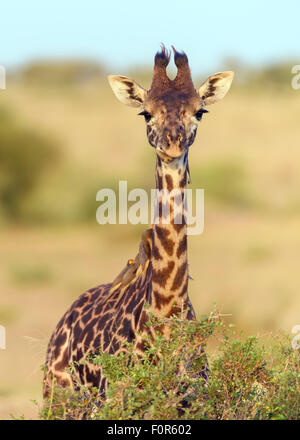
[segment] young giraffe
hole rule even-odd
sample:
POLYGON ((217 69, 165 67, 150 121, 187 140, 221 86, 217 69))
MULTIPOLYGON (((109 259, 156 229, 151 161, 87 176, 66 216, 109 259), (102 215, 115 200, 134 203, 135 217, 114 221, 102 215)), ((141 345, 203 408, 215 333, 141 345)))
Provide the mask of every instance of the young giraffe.
MULTIPOLYGON (((188 320, 196 318, 188 296, 188 280, 187 241, 184 211, 184 189, 189 180, 188 151, 195 139, 198 123, 206 112, 205 107, 222 99, 229 89, 233 78, 233 72, 223 72, 210 76, 196 91, 192 81, 186 53, 179 53, 173 48, 177 74, 174 80, 168 78, 166 68, 170 60, 170 55, 163 46, 161 52, 156 53, 152 85, 148 92, 133 80, 123 76, 109 76, 109 82, 116 96, 121 102, 134 107, 139 107, 146 121, 148 141, 156 150, 157 217, 152 227, 143 233, 139 251, 134 261, 130 260, 125 268, 112 283, 98 286, 87 291, 75 301, 59 322, 49 342, 45 366, 44 396, 48 396, 54 377, 61 386, 73 386, 77 383, 98 388, 103 394, 107 384, 100 367, 94 365, 87 360, 84 364, 80 364, 87 356, 100 350, 117 355, 123 349, 122 341, 134 342, 137 351, 142 352, 145 348, 143 337, 147 333, 153 336, 153 330, 145 325, 149 319, 148 311, 158 317, 168 317, 180 310, 188 320), (173 191, 174 196, 165 201, 164 190, 173 191), (169 209, 169 223, 166 222, 164 207, 169 209), (71 376, 67 370, 72 363, 75 372, 71 376), (146 303, 150 305, 146 310, 144 307, 146 303)), ((168 336, 168 328, 165 326, 159 330, 168 336)))

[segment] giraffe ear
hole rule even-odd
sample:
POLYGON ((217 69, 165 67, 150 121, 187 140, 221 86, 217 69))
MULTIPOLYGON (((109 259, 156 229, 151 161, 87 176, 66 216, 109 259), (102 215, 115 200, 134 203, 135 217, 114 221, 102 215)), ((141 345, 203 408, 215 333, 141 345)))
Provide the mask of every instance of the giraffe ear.
POLYGON ((141 106, 145 99, 147 95, 147 90, 138 84, 133 80, 129 78, 122 76, 113 75, 109 75, 108 78, 109 83, 113 91, 116 96, 121 102, 125 104, 133 107, 137 107, 141 106))
POLYGON ((217 73, 211 76, 202 84, 198 90, 199 95, 206 105, 209 105, 219 101, 225 96, 229 89, 231 85, 234 76, 234 72, 230 71, 224 71, 226 72, 217 73))

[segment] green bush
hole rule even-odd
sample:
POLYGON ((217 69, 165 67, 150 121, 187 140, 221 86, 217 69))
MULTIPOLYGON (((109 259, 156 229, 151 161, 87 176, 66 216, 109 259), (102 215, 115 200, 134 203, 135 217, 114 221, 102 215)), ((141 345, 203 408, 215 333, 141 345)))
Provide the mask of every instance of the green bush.
POLYGON ((0 211, 1 215, 6 217, 14 221, 20 220, 22 216, 22 205, 24 200, 39 183, 43 177, 43 173, 58 160, 58 151, 52 140, 32 129, 19 124, 3 107, 0 111, 0 211))
POLYGON ((300 419, 300 377, 299 352, 292 350, 290 338, 283 338, 267 348, 262 345, 257 337, 237 338, 234 331, 221 320, 218 314, 214 313, 198 321, 186 321, 177 316, 160 322, 154 319, 148 324, 157 328, 163 323, 170 326, 171 338, 166 340, 158 331, 155 338, 141 358, 134 353, 133 344, 125 344, 122 354, 115 356, 104 353, 91 354, 84 362, 90 362, 101 366, 109 382, 105 401, 101 400, 96 389, 88 390, 82 386, 78 394, 53 386, 53 393, 41 411, 41 419, 107 419, 113 420, 132 419, 172 420, 177 419, 300 419), (207 381, 197 373, 205 366, 206 358, 198 351, 199 343, 205 350, 208 340, 213 335, 218 340, 218 353, 210 362, 209 377, 207 381), (183 398, 186 408, 182 408, 183 398))

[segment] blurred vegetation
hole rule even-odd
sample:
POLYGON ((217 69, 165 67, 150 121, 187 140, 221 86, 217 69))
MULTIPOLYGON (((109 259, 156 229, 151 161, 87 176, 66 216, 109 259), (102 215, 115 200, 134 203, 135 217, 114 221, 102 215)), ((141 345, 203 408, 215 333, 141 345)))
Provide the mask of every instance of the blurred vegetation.
POLYGON ((252 244, 252 245, 247 248, 245 254, 245 261, 252 263, 260 263, 272 257, 272 249, 269 248, 265 246, 252 244))
POLYGON ((236 334, 231 325, 227 326, 218 313, 214 312, 198 321, 187 321, 176 315, 167 320, 158 320, 152 317, 148 324, 156 329, 161 325, 169 325, 171 332, 170 339, 166 339, 156 330, 154 342, 144 341, 149 344, 145 352, 141 357, 134 353, 133 344, 125 344, 124 350, 118 357, 101 352, 89 355, 85 362, 101 365, 109 383, 105 399, 101 400, 96 389, 92 390, 82 387, 80 392, 75 393, 53 386, 53 392, 40 413, 41 419, 55 419, 126 420, 130 419, 171 420, 211 419, 216 420, 275 420, 282 419, 297 420, 300 416, 300 372, 299 353, 292 349, 290 337, 282 337, 276 340, 266 348, 259 338, 251 336, 246 338, 236 334), (210 371, 207 380, 199 374, 206 361, 203 354, 198 351, 199 344, 205 349, 207 342, 213 335, 218 345, 217 355, 209 361, 210 371))
POLYGON ((10 325, 16 321, 19 315, 19 310, 14 306, 10 305, 6 305, 6 306, 2 304, 0 310, 0 322, 3 323, 5 322, 6 325, 10 325))
POLYGON ((291 88, 291 82, 293 75, 291 71, 293 65, 299 65, 299 60, 286 60, 263 65, 262 67, 247 65, 241 59, 234 57, 226 57, 223 61, 221 70, 233 70, 235 73, 235 77, 234 82, 236 87, 242 90, 249 91, 255 89, 260 90, 284 92, 291 88))
POLYGON ((53 274, 51 270, 48 266, 39 264, 32 264, 26 263, 28 264, 16 264, 10 268, 10 275, 13 282, 22 286, 27 285, 31 286, 35 284, 39 285, 44 284, 49 284, 53 279, 53 274))
POLYGON ((283 91, 291 88, 291 81, 293 76, 291 72, 291 67, 300 63, 292 60, 289 62, 283 62, 269 65, 262 68, 255 68, 249 70, 245 76, 245 80, 243 86, 249 88, 264 88, 275 89, 279 91, 283 91))
POLYGON ((70 86, 87 83, 94 80, 98 80, 102 78, 104 74, 104 68, 95 61, 73 59, 75 60, 54 59, 52 60, 40 60, 34 61, 21 68, 16 74, 20 80, 29 85, 58 86, 70 86))
POLYGON ((222 159, 218 158, 216 161, 201 165, 193 171, 192 182, 197 187, 207 190, 206 194, 208 198, 220 203, 241 208, 249 208, 253 203, 250 192, 246 171, 241 161, 234 159, 226 158, 222 159))
POLYGON ((44 175, 45 171, 55 164, 59 157, 59 151, 53 141, 35 129, 25 126, 15 119, 7 109, 0 107, 0 114, 1 122, 0 129, 0 195, 1 215, 13 221, 19 221, 22 217, 22 206, 24 201, 39 184, 44 175))

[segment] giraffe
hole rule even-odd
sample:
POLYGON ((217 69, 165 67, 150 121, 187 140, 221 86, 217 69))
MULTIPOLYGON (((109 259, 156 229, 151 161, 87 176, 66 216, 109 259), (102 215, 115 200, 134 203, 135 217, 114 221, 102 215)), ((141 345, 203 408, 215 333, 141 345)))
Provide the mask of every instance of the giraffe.
MULTIPOLYGON (((230 71, 218 73, 208 77, 197 91, 194 87, 186 54, 179 52, 172 46, 177 73, 175 79, 171 80, 168 76, 166 70, 172 54, 163 46, 155 55, 153 77, 151 88, 147 90, 131 79, 124 76, 109 75, 108 81, 117 98, 124 104, 139 108, 139 115, 144 116, 148 140, 156 153, 156 165, 155 174, 157 194, 157 215, 151 227, 142 234, 139 250, 134 260, 129 260, 126 266, 113 282, 95 287, 82 294, 71 306, 58 323, 50 339, 46 355, 44 385, 44 397, 48 397, 54 378, 60 386, 74 388, 76 383, 91 387, 97 387, 100 393, 104 394, 108 383, 99 366, 95 366, 90 361, 80 362, 99 350, 117 355, 124 349, 123 341, 133 342, 137 353, 145 351, 145 342, 143 338, 149 333, 152 338, 154 330, 145 324, 149 321, 149 313, 160 318, 167 318, 180 310, 188 321, 196 318, 188 293, 188 270, 186 225, 184 211, 184 190, 189 180, 189 168, 188 159, 189 147, 193 144, 199 122, 207 111, 205 107, 222 99, 230 88, 234 73, 230 71), (74 365, 72 376, 68 370, 69 365, 74 365), (175 195, 165 199, 166 191, 175 195), (166 211, 169 216, 166 222, 166 211)), ((168 337, 168 328, 165 324, 160 330, 168 337)))

